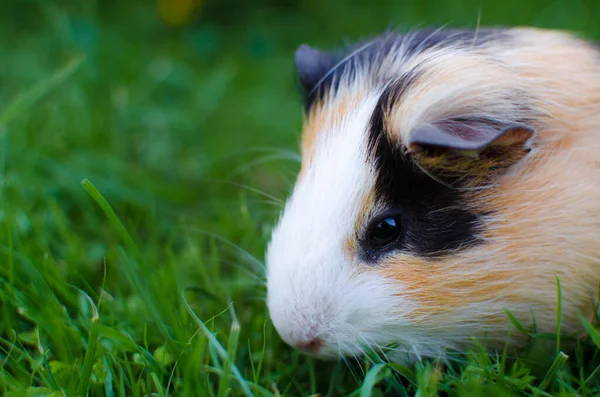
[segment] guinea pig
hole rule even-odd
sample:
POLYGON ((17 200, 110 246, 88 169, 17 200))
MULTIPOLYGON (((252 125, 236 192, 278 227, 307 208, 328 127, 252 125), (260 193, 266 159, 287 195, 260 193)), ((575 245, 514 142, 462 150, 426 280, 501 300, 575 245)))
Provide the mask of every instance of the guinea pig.
POLYGON ((472 340, 484 340, 489 349, 525 345, 527 336, 515 331, 507 310, 526 327, 535 327, 538 332, 556 332, 559 279, 562 296, 562 333, 582 331, 579 313, 592 319, 600 275, 600 50, 591 43, 569 33, 531 28, 492 28, 474 30, 448 29, 412 31, 406 34, 388 33, 340 50, 326 51, 302 45, 295 54, 296 73, 305 95, 301 169, 266 250, 267 304, 275 329, 286 343, 320 359, 360 355, 369 349, 384 349, 389 359, 400 362, 443 357, 447 351, 466 351, 472 340))

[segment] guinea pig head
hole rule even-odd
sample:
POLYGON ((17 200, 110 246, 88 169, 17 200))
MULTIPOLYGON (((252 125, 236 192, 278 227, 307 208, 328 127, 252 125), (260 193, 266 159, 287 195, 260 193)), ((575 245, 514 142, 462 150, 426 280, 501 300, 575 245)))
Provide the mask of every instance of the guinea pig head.
MULTIPOLYGON (((527 248, 547 238, 534 222, 523 222, 521 229, 510 229, 511 208, 528 199, 519 189, 535 189, 533 170, 545 167, 537 130, 547 130, 550 142, 552 137, 547 106, 537 97, 544 84, 535 73, 535 62, 511 63, 521 52, 533 60, 537 41, 521 39, 537 33, 498 30, 462 31, 417 31, 406 35, 388 34, 339 52, 326 52, 303 46, 296 52, 296 67, 306 100, 306 114, 302 142, 302 166, 298 180, 274 230, 266 254, 269 313, 277 330, 286 343, 321 358, 363 354, 367 348, 382 353, 392 344, 394 359, 439 355, 443 349, 459 346, 472 336, 491 335, 500 339, 507 328, 505 308, 530 316, 532 308, 556 305, 552 295, 554 275, 539 279, 545 293, 531 299, 522 280, 527 273, 527 248)), ((547 225, 560 224, 555 216, 547 225)))

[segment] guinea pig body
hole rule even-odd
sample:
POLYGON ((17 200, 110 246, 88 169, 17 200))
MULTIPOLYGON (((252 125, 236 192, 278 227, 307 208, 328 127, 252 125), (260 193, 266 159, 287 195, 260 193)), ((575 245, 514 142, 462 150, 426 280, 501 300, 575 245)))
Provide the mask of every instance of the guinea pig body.
MULTIPOLYGON (((574 332, 581 328, 578 312, 591 318, 600 275, 600 51, 588 43, 566 33, 525 28, 417 31, 405 35, 387 34, 339 52, 323 52, 303 45, 296 53, 297 70, 306 95, 306 114, 302 142, 302 169, 267 249, 267 302, 274 325, 285 342, 321 358, 361 354, 368 348, 377 350, 394 345, 388 356, 398 361, 441 356, 446 349, 464 349, 473 338, 485 338, 490 348, 502 348, 512 327, 506 313, 508 309, 525 327, 534 324, 539 332, 556 331, 557 276, 562 286, 562 331, 574 332)), ((512 332, 511 341, 518 345, 525 336, 512 332)))

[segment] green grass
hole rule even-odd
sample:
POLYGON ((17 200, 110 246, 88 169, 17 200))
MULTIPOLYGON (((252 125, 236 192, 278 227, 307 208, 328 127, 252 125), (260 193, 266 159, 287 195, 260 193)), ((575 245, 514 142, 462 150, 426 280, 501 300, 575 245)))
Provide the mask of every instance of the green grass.
POLYGON ((368 2, 328 3, 317 1, 207 2, 193 24, 170 28, 158 18, 155 2, 75 1, 54 2, 30 0, 3 3, 0 25, 0 396, 127 396, 328 395, 379 396, 393 390, 399 395, 435 395, 446 392, 458 395, 599 395, 600 333, 583 318, 592 342, 565 353, 569 335, 533 335, 530 349, 516 359, 507 353, 489 357, 480 349, 446 366, 430 363, 410 367, 364 362, 350 364, 316 362, 286 347, 277 336, 266 314, 263 255, 270 228, 299 168, 297 147, 302 116, 293 76, 293 51, 302 41, 326 47, 381 31, 391 26, 405 28, 439 23, 473 27, 479 18, 482 24, 518 24, 572 29, 600 40, 600 4, 596 1, 515 1, 482 3, 478 1, 382 1, 375 7, 368 2))

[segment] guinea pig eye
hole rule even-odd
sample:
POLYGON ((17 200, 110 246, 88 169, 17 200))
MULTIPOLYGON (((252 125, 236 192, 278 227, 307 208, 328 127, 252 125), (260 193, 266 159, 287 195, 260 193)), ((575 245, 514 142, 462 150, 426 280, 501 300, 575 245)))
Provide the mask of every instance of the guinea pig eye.
POLYGON ((400 236, 402 230, 399 216, 389 216, 376 222, 373 227, 372 227, 368 237, 369 242, 372 248, 379 249, 388 245, 397 240, 400 236))

